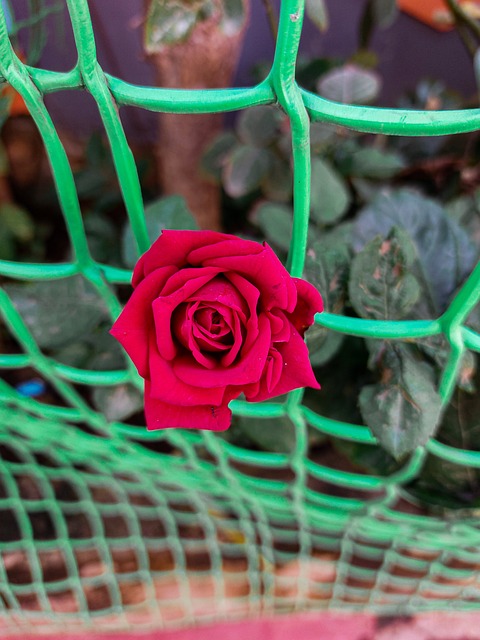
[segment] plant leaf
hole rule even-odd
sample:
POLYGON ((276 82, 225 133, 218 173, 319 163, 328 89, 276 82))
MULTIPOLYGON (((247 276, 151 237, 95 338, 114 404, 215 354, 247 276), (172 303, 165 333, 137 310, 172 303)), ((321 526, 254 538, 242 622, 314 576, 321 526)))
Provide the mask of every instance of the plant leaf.
POLYGON ((393 177, 401 171, 405 167, 405 163, 400 155, 394 152, 382 150, 372 147, 364 147, 353 154, 352 159, 351 175, 361 178, 367 178, 381 180, 385 180, 393 177))
MULTIPOLYGON (((304 277, 321 292, 326 311, 339 314, 343 311, 346 299, 349 269, 350 265, 350 254, 347 246, 340 239, 335 242, 326 240, 314 242, 307 252, 304 277)), ((315 325, 307 331, 306 339, 313 367, 323 365, 335 355, 343 343, 344 335, 326 329, 319 325, 315 325)))
POLYGON ((0 206, 0 225, 5 227, 11 235, 21 242, 27 242, 33 239, 35 230, 35 225, 30 215, 26 210, 11 202, 3 202, 0 206))
POLYGON ((271 153, 265 149, 262 149, 246 145, 238 145, 229 157, 223 171, 223 182, 226 193, 232 197, 237 198, 246 195, 250 193, 260 186, 268 172, 271 165, 271 153))
POLYGON ((270 169, 266 175, 262 183, 262 188, 263 192, 268 199, 277 202, 290 202, 292 197, 293 187, 293 173, 289 164, 284 160, 277 156, 272 156, 270 169))
POLYGON ((90 283, 80 276, 76 276, 57 280, 31 283, 23 285, 4 284, 5 289, 39 346, 48 349, 59 348, 73 342, 81 341, 82 336, 89 334, 106 314, 106 310, 103 302, 90 283))
POLYGON ((360 251, 364 245, 378 235, 386 237, 394 225, 406 231, 415 245, 417 256, 415 275, 421 284, 424 296, 431 306, 430 313, 441 313, 446 307, 454 292, 472 270, 476 261, 477 252, 467 235, 445 212, 442 207, 435 202, 417 193, 405 189, 387 193, 383 192, 372 202, 361 210, 354 224, 353 243, 355 251, 360 251))
POLYGON ((267 202, 259 206, 254 213, 254 216, 258 225, 262 230, 265 235, 266 239, 276 246, 285 251, 289 250, 292 233, 292 229, 293 217, 291 208, 284 205, 267 202))
POLYGON ((275 141, 279 134, 279 128, 284 116, 278 107, 270 106, 255 106, 241 112, 237 122, 236 129, 238 136, 244 144, 256 147, 267 147, 275 141))
POLYGON ((136 388, 129 384, 120 384, 113 386, 99 386, 94 388, 92 396, 92 400, 95 408, 104 414, 108 421, 117 421, 124 420, 143 408, 143 399, 142 395, 136 388))
POLYGON ((380 77, 375 73, 353 64, 348 64, 342 67, 333 69, 322 76, 317 85, 318 92, 324 97, 332 101, 349 104, 365 104, 373 102, 378 96, 380 91, 381 85, 380 77))
POLYGON ((311 210, 314 220, 322 224, 333 224, 342 218, 347 211, 351 201, 350 193, 344 180, 327 161, 316 158, 312 158, 312 165, 311 194, 311 210))
MULTIPOLYGON (((145 221, 150 242, 152 243, 160 236, 162 229, 184 229, 197 230, 198 226, 193 216, 190 212, 183 197, 175 195, 160 198, 147 205, 145 209, 145 221)), ((129 267, 134 267, 137 260, 137 254, 131 225, 127 224, 124 229, 122 240, 122 255, 124 263, 129 267)))
POLYGON ((425 444, 434 433, 440 416, 441 400, 435 388, 433 373, 431 367, 416 358, 408 345, 397 345, 387 344, 382 360, 382 380, 379 384, 365 386, 360 392, 359 404, 362 415, 366 423, 379 442, 395 459, 399 459, 419 446, 425 444))
POLYGON ((214 181, 220 183, 223 169, 229 155, 237 143, 237 137, 231 132, 224 132, 215 138, 207 147, 201 159, 200 167, 204 174, 214 179, 214 181))
POLYGON ((229 36, 233 36, 241 30, 246 20, 246 14, 243 0, 223 0, 222 4, 223 8, 223 17, 220 23, 220 27, 225 34, 229 36))
POLYGON ((406 233, 397 227, 393 227, 386 239, 378 236, 368 243, 360 253, 356 255, 352 263, 349 285, 350 300, 356 312, 363 318, 380 319, 400 319, 405 317, 415 304, 420 294, 420 287, 415 277, 408 271, 415 259, 415 247, 406 233))
POLYGON ((329 26, 329 22, 328 11, 324 0, 306 0, 305 6, 306 14, 313 23, 321 32, 325 32, 329 26))
POLYGON ((286 453, 290 452, 294 449, 296 440, 296 431, 294 425, 287 416, 275 418, 262 418, 238 416, 235 424, 239 431, 262 450, 279 453, 286 453))
POLYGON ((192 31, 198 21, 202 19, 201 6, 201 1, 187 2, 184 0, 151 0, 146 18, 144 36, 144 45, 147 53, 152 54, 161 51, 163 47, 176 44, 185 41, 192 31))

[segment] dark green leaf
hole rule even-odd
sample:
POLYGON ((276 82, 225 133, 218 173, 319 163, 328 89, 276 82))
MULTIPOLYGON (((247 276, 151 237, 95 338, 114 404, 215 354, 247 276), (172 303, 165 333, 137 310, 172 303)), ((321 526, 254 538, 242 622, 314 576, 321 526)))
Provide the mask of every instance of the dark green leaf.
POLYGON ((290 202, 292 197, 293 187, 293 173, 288 163, 284 160, 276 156, 272 156, 271 166, 262 184, 262 190, 267 198, 276 202, 290 202))
POLYGON ((0 205, 0 226, 5 227, 8 232, 17 240, 21 242, 27 242, 33 239, 35 228, 34 222, 27 211, 14 203, 9 202, 5 202, 0 205))
POLYGON ((256 106, 242 111, 238 119, 236 127, 237 133, 241 141, 247 145, 258 147, 266 147, 276 140, 279 134, 279 128, 284 116, 278 108, 273 106, 256 106))
POLYGON ((220 182, 223 168, 229 155, 237 143, 235 135, 231 132, 224 132, 214 139, 212 143, 207 147, 201 161, 200 168, 206 175, 212 177, 216 182, 220 182))
POLYGON ((328 28, 329 24, 328 11, 324 0, 306 0, 305 5, 306 14, 311 21, 315 24, 321 32, 325 32, 328 28))
POLYGON ((379 95, 381 84, 379 76, 375 73, 352 64, 349 64, 342 67, 334 69, 328 72, 319 80, 317 88, 319 93, 326 98, 333 101, 349 104, 365 104, 373 102, 379 95))
POLYGON ((229 157, 223 172, 223 182, 226 193, 232 197, 237 198, 246 195, 250 193, 260 186, 267 174, 271 165, 271 155, 269 151, 262 149, 246 145, 242 145, 235 148, 229 157))
POLYGON ((350 264, 350 254, 347 246, 340 241, 334 242, 325 240, 314 242, 307 252, 304 275, 307 280, 321 292, 326 312, 341 313, 345 305, 350 264))
POLYGON ((92 397, 94 406, 101 412, 102 412, 109 421, 122 421, 143 408, 143 398, 141 393, 134 387, 128 384, 120 384, 113 386, 99 386, 94 388, 92 397))
POLYGON ((265 418, 247 417, 239 416, 236 422, 239 431, 262 450, 278 453, 289 453, 295 448, 296 436, 296 431, 294 425, 287 416, 275 418, 265 418))
POLYGON ((351 200, 350 193, 344 180, 327 161, 322 160, 319 158, 312 158, 312 165, 311 192, 311 209, 313 218, 318 222, 322 224, 333 224, 342 218, 347 211, 351 200))
POLYGON ((474 267, 477 253, 465 232, 452 220, 448 217, 442 207, 433 201, 409 190, 400 190, 388 193, 382 193, 361 211, 355 223, 353 240, 355 250, 358 251, 378 234, 385 238, 393 226, 398 226, 406 231, 416 247, 418 268, 414 272, 422 287, 424 302, 431 301, 430 314, 442 312, 446 307, 454 292, 474 267))
POLYGON ((382 380, 377 384, 364 387, 359 396, 360 410, 366 423, 379 442, 395 459, 399 459, 419 446, 425 444, 434 433, 440 416, 441 400, 436 390, 432 370, 425 362, 419 361, 407 345, 388 345, 382 359, 382 380))
POLYGON ((350 301, 356 312, 363 318, 382 319, 400 319, 406 316, 415 304, 420 294, 420 287, 415 277, 408 271, 415 259, 415 247, 406 233, 397 227, 393 227, 386 239, 378 236, 365 246, 363 250, 355 256, 352 265, 349 286, 350 301))
POLYGON ((323 366, 335 356, 341 347, 346 335, 325 328, 320 325, 315 324, 306 331, 306 341, 310 357, 310 361, 313 367, 323 366))
MULTIPOLYGON (((323 299, 325 311, 338 314, 342 312, 345 304, 350 262, 350 252, 340 237, 336 242, 331 240, 315 241, 308 251, 306 258, 304 277, 320 291, 323 299)), ((307 332, 306 339, 313 366, 321 366, 331 359, 338 351, 342 344, 344 338, 342 334, 330 331, 318 325, 314 325, 307 332)))
POLYGON ((383 180, 391 178, 401 171, 405 167, 405 163, 400 155, 394 152, 378 149, 374 147, 365 147, 356 152, 352 157, 352 165, 351 174, 356 177, 383 180))
MULTIPOLYGON (((159 237, 163 229, 189 229, 193 230, 198 229, 198 225, 189 210, 183 197, 176 195, 163 197, 147 205, 145 209, 145 220, 150 241, 152 243, 159 237)), ((122 254, 124 262, 127 266, 132 267, 135 265, 138 257, 136 250, 132 229, 129 223, 124 230, 122 241, 122 254)))
POLYGON ((275 246, 287 252, 289 248, 292 232, 293 217, 291 208, 283 205, 272 203, 264 203, 259 206, 254 213, 257 223, 265 235, 265 238, 275 246))
POLYGON ((223 0, 223 17, 220 23, 220 27, 225 34, 229 36, 233 36, 241 30, 245 22, 246 16, 244 0, 223 0))
POLYGON ((39 282, 22 285, 4 285, 5 289, 10 296, 14 305, 22 317, 39 346, 45 348, 59 348, 73 342, 78 342, 96 326, 105 315, 106 311, 102 300, 90 284, 80 276, 76 276, 65 279, 39 282))

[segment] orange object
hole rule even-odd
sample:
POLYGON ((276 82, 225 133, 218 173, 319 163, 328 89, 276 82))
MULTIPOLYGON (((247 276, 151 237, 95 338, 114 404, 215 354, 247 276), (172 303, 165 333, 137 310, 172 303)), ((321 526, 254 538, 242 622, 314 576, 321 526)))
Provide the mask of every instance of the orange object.
MULTIPOLYGON (((413 17, 440 31, 447 31, 453 28, 454 22, 451 14, 444 0, 397 0, 398 7, 413 17)), ((480 0, 459 0, 459 4, 474 18, 480 18, 480 0)))
MULTIPOLYGON (((7 85, 0 92, 0 96, 10 98, 10 102, 8 110, 9 117, 10 116, 28 115, 29 112, 22 97, 11 86, 7 85)), ((17 55, 22 62, 25 62, 25 58, 23 54, 17 51, 17 55)))

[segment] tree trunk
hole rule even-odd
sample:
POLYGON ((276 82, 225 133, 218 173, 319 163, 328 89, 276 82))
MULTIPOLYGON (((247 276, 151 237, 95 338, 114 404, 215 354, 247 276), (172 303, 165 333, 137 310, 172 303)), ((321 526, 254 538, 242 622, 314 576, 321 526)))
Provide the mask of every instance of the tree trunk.
MULTIPOLYGON (((183 196, 201 228, 216 230, 221 229, 221 196, 220 187, 202 176, 199 167, 205 147, 222 131, 223 114, 170 114, 160 113, 159 118, 159 134, 156 149, 158 180, 164 194, 179 194, 183 196)), ((204 89, 230 87, 241 49, 245 28, 232 36, 225 35, 219 27, 221 14, 219 10, 206 20, 199 23, 184 43, 164 47, 162 51, 151 56, 156 72, 157 86, 173 88, 204 89)), ((246 15, 249 1, 244 0, 246 15)))

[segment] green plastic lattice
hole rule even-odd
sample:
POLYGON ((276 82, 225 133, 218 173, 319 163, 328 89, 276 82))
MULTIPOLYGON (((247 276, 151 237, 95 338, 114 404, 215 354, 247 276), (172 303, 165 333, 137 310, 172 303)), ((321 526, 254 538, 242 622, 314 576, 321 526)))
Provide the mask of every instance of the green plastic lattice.
MULTIPOLYGON (((126 424, 110 423, 88 404, 75 385, 106 386, 140 382, 130 364, 117 371, 79 370, 44 355, 5 291, 0 290, 1 310, 5 324, 24 352, 0 355, 1 368, 33 367, 63 400, 58 406, 23 397, 4 381, 0 381, 0 559, 0 623, 6 630, 20 632, 59 629, 175 626, 228 617, 324 608, 369 609, 384 613, 453 607, 462 610, 480 607, 480 525, 473 517, 446 521, 397 509, 403 486, 417 476, 427 455, 480 469, 480 453, 452 448, 434 439, 414 453, 402 469, 389 477, 377 477, 338 470, 315 462, 307 456, 307 425, 324 434, 376 446, 367 427, 338 422, 316 414, 302 403, 303 390, 292 392, 284 403, 232 403, 233 412, 260 420, 288 415, 296 428, 294 449, 288 454, 262 453, 241 449, 210 433, 173 430, 150 432, 126 424)), ((301 89, 295 81, 295 64, 304 11, 304 0, 282 0, 279 32, 273 64, 267 79, 253 88, 200 91, 136 86, 104 73, 98 62, 87 0, 66 0, 78 52, 78 63, 69 72, 54 72, 22 64, 11 47, 4 16, 0 11, 0 74, 22 95, 44 141, 72 247, 71 263, 40 264, 0 261, 0 275, 23 281, 61 279, 79 275, 91 284, 104 301, 113 321, 121 310, 113 286, 130 282, 131 272, 93 261, 89 250, 72 173, 65 152, 42 98, 46 94, 66 89, 88 91, 96 101, 110 144, 120 186, 139 254, 149 247, 137 170, 118 115, 118 106, 131 105, 153 111, 188 113, 224 112, 277 102, 290 117, 295 170, 293 235, 288 264, 293 276, 302 276, 305 255, 310 191, 309 121, 336 123, 359 131, 408 136, 448 134, 480 130, 480 111, 406 111, 335 104, 301 89)), ((478 265, 441 318, 418 321, 372 321, 323 313, 315 321, 329 329, 357 336, 390 339, 415 339, 443 333, 451 349, 439 388, 444 404, 450 398, 465 349, 480 350, 480 336, 463 324, 480 297, 480 269, 478 265)))

